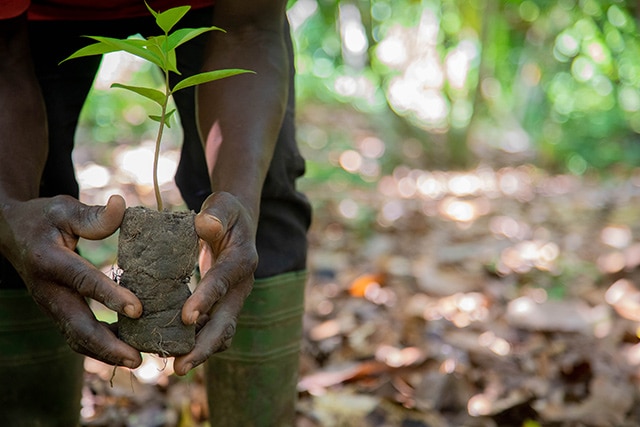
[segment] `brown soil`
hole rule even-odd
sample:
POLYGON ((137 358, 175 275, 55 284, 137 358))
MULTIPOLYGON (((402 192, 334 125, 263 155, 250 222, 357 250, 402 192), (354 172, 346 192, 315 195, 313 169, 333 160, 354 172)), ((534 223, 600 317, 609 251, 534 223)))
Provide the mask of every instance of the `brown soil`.
POLYGON ((124 316, 119 316, 119 335, 121 339, 142 352, 154 353, 164 356, 174 356, 187 353, 195 346, 195 325, 184 325, 181 319, 181 310, 184 303, 191 293, 188 285, 197 260, 198 238, 194 228, 194 212, 161 212, 142 207, 127 208, 120 230, 118 249, 118 264, 122 272, 119 279, 119 283, 133 292, 143 304, 143 315, 138 319, 130 319, 124 316))

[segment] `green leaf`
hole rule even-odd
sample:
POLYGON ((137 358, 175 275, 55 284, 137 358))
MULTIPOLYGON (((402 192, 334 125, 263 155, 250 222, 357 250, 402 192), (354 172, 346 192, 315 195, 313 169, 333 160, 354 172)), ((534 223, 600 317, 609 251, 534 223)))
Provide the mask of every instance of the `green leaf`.
POLYGON ((162 35, 160 36, 152 36, 148 38, 147 48, 154 53, 160 57, 164 57, 166 49, 165 45, 167 41, 167 36, 162 35))
POLYGON ((167 61, 166 65, 166 69, 179 75, 181 75, 177 68, 177 61, 176 52, 175 50, 171 50, 167 52, 166 62, 167 61))
MULTIPOLYGON (((166 113, 164 122, 166 126, 170 128, 171 127, 170 122, 171 117, 173 116, 177 109, 173 109, 166 113)), ((159 123, 163 122, 162 121, 162 117, 157 115, 149 115, 150 119, 159 123)))
POLYGON ((78 50, 60 62, 58 65, 68 60, 83 57, 97 55, 101 55, 107 53, 113 52, 119 50, 103 43, 99 42, 84 47, 78 50))
POLYGON ((255 74, 255 72, 249 70, 239 69, 224 69, 222 70, 218 70, 197 74, 189 77, 181 81, 175 85, 172 91, 173 92, 189 87, 213 81, 218 80, 240 74, 251 73, 255 74))
POLYGON ((170 32, 173 27, 179 22, 190 9, 192 7, 188 6, 181 6, 169 9, 156 15, 155 17, 156 23, 166 34, 170 32))
POLYGON ((167 47, 167 36, 163 35, 159 36, 149 37, 148 49, 162 59, 162 65, 159 67, 164 71, 169 71, 177 73, 175 74, 180 74, 177 68, 177 63, 175 55, 175 51, 169 50, 167 47))
POLYGON ((168 36, 168 42, 167 47, 170 49, 174 49, 192 39, 206 32, 213 31, 220 31, 225 32, 225 30, 215 26, 210 27, 194 28, 187 28, 179 29, 174 32, 168 36))
POLYGON ((150 50, 144 47, 147 43, 147 40, 133 39, 121 39, 96 36, 87 36, 112 48, 118 51, 122 50, 149 61, 157 65, 162 68, 164 64, 162 58, 150 50))
POLYGON ((158 90, 150 88, 126 85, 118 83, 114 83, 110 86, 113 88, 120 88, 125 89, 138 94, 155 102, 161 106, 165 105, 166 101, 166 97, 164 93, 158 90))
POLYGON ((170 128, 170 120, 174 115, 174 114, 176 111, 176 109, 172 109, 165 114, 165 122, 166 126, 170 128))
POLYGON ((144 2, 147 8, 154 18, 156 18, 158 14, 158 12, 157 12, 150 7, 146 0, 144 2))

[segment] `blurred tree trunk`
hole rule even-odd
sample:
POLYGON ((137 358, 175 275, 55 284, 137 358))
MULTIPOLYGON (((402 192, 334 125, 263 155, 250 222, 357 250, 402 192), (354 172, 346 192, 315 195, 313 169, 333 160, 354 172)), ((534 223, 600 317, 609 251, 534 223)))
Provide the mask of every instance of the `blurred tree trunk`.
POLYGON ((467 127, 460 131, 451 131, 451 157, 452 165, 463 168, 469 168, 472 158, 470 150, 470 145, 475 125, 478 121, 481 114, 481 109, 484 104, 482 97, 482 83, 484 79, 493 75, 495 59, 494 54, 489 48, 494 40, 495 27, 491 27, 501 18, 498 15, 500 5, 498 0, 479 0, 475 9, 478 15, 476 20, 479 24, 480 38, 480 62, 478 68, 478 72, 477 83, 473 94, 472 107, 472 114, 467 127))

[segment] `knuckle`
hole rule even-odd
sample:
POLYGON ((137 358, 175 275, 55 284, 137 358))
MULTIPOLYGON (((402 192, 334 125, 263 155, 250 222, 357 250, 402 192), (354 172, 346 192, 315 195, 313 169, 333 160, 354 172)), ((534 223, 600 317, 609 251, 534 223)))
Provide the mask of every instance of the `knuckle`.
POLYGON ((87 271, 83 270, 73 272, 70 278, 69 282, 70 286, 83 296, 93 296, 101 300, 105 300, 105 294, 98 292, 98 285, 90 276, 87 271))
POLYGON ((218 298, 222 297, 228 292, 232 285, 232 279, 226 276, 223 276, 218 279, 216 289, 217 287, 218 293, 219 293, 218 298))
POLYGON ((258 266, 259 258, 257 251, 255 248, 251 248, 253 249, 249 252, 247 259, 246 267, 248 271, 249 270, 251 275, 256 270, 258 266))
MULTIPOLYGON (((79 353, 85 354, 88 345, 88 341, 85 334, 81 333, 78 328, 71 319, 64 319, 61 327, 63 335, 64 335, 67 343, 72 350, 79 353)), ((81 329, 86 329, 87 327, 86 325, 81 329)))
POLYGON ((36 303, 40 306, 46 311, 48 311, 48 308, 50 299, 50 295, 48 291, 44 285, 37 279, 33 279, 28 282, 31 296, 36 303))
POLYGON ((37 246, 31 246, 25 255, 26 262, 29 267, 32 271, 37 272, 45 271, 50 268, 52 264, 47 256, 47 251, 41 247, 37 246))
POLYGON ((66 320, 62 327, 62 331, 68 345, 73 351, 110 363, 117 363, 119 359, 110 347, 108 341, 103 339, 97 339, 101 334, 99 330, 101 324, 96 324, 88 322, 75 322, 72 320, 66 320))
POLYGON ((72 350, 77 353, 84 354, 85 352, 84 347, 83 347, 74 339, 70 337, 67 337, 66 341, 68 345, 71 349, 72 350))
POLYGON ((210 284, 210 286, 206 287, 204 291, 206 299, 213 303, 221 299, 228 292, 230 285, 230 281, 225 277, 221 277, 216 280, 210 284))
POLYGON ((226 350, 230 348, 235 335, 237 326, 235 320, 227 325, 220 339, 219 344, 216 351, 219 352, 226 350))
POLYGON ((44 213, 47 218, 52 221, 58 221, 62 219, 67 218, 69 213, 69 206, 73 199, 70 195, 58 195, 53 197, 52 197, 45 207, 44 209, 44 213))
POLYGON ((237 322, 235 320, 230 323, 226 327, 223 335, 225 339, 231 339, 235 335, 237 326, 237 322))
POLYGON ((221 343, 216 351, 217 352, 222 352, 227 350, 231 347, 233 339, 232 338, 234 337, 231 337, 221 342, 221 343))
POLYGON ((248 278, 252 277, 258 267, 259 259, 257 252, 254 247, 250 249, 247 249, 247 253, 243 262, 238 265, 235 276, 235 281, 239 282, 247 279, 248 278))
POLYGON ((29 275, 33 277, 39 277, 45 279, 57 276, 61 269, 60 264, 57 259, 57 252, 51 250, 48 246, 39 244, 33 244, 24 250, 24 269, 28 271, 29 275))

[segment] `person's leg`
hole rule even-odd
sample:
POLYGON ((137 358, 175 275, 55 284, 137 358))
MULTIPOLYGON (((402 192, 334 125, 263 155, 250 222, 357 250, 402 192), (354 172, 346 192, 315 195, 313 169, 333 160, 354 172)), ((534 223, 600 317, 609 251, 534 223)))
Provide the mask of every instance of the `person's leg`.
MULTIPOLYGON (((292 67, 288 108, 262 194, 261 209, 257 237, 259 260, 254 288, 246 301, 237 323, 236 334, 229 349, 212 357, 205 365, 210 417, 212 425, 220 425, 222 419, 226 427, 278 427, 293 426, 295 415, 296 391, 302 328, 307 243, 306 236, 310 221, 310 207, 305 197, 296 190, 295 182, 304 172, 304 161, 298 151, 295 136, 294 117, 293 62, 291 40, 288 41, 292 67)), ((185 200, 190 208, 198 211, 203 201, 211 192, 202 147, 194 122, 187 120, 193 113, 193 97, 176 100, 186 130, 181 161, 176 180, 185 200)))
POLYGON ((80 409, 80 401, 83 373, 83 357, 70 349, 58 329, 39 309, 26 290, 22 289, 0 290, 0 425, 5 426, 38 427, 73 427, 79 425, 80 409))
MULTIPOLYGON (((281 427, 294 426, 300 348, 302 336, 302 319, 304 307, 305 274, 307 245, 306 233, 310 222, 310 207, 305 197, 296 191, 295 180, 304 173, 304 161, 298 151, 295 135, 294 116, 295 109, 292 66, 288 108, 262 194, 257 240, 258 253, 260 258, 253 290, 246 301, 237 323, 237 331, 229 349, 212 357, 206 364, 211 420, 234 420, 232 426, 281 427), (228 399, 220 400, 230 389, 234 394, 228 399), (247 384, 239 390, 236 384, 247 384)), ((290 60, 293 66, 292 53, 290 60)))

